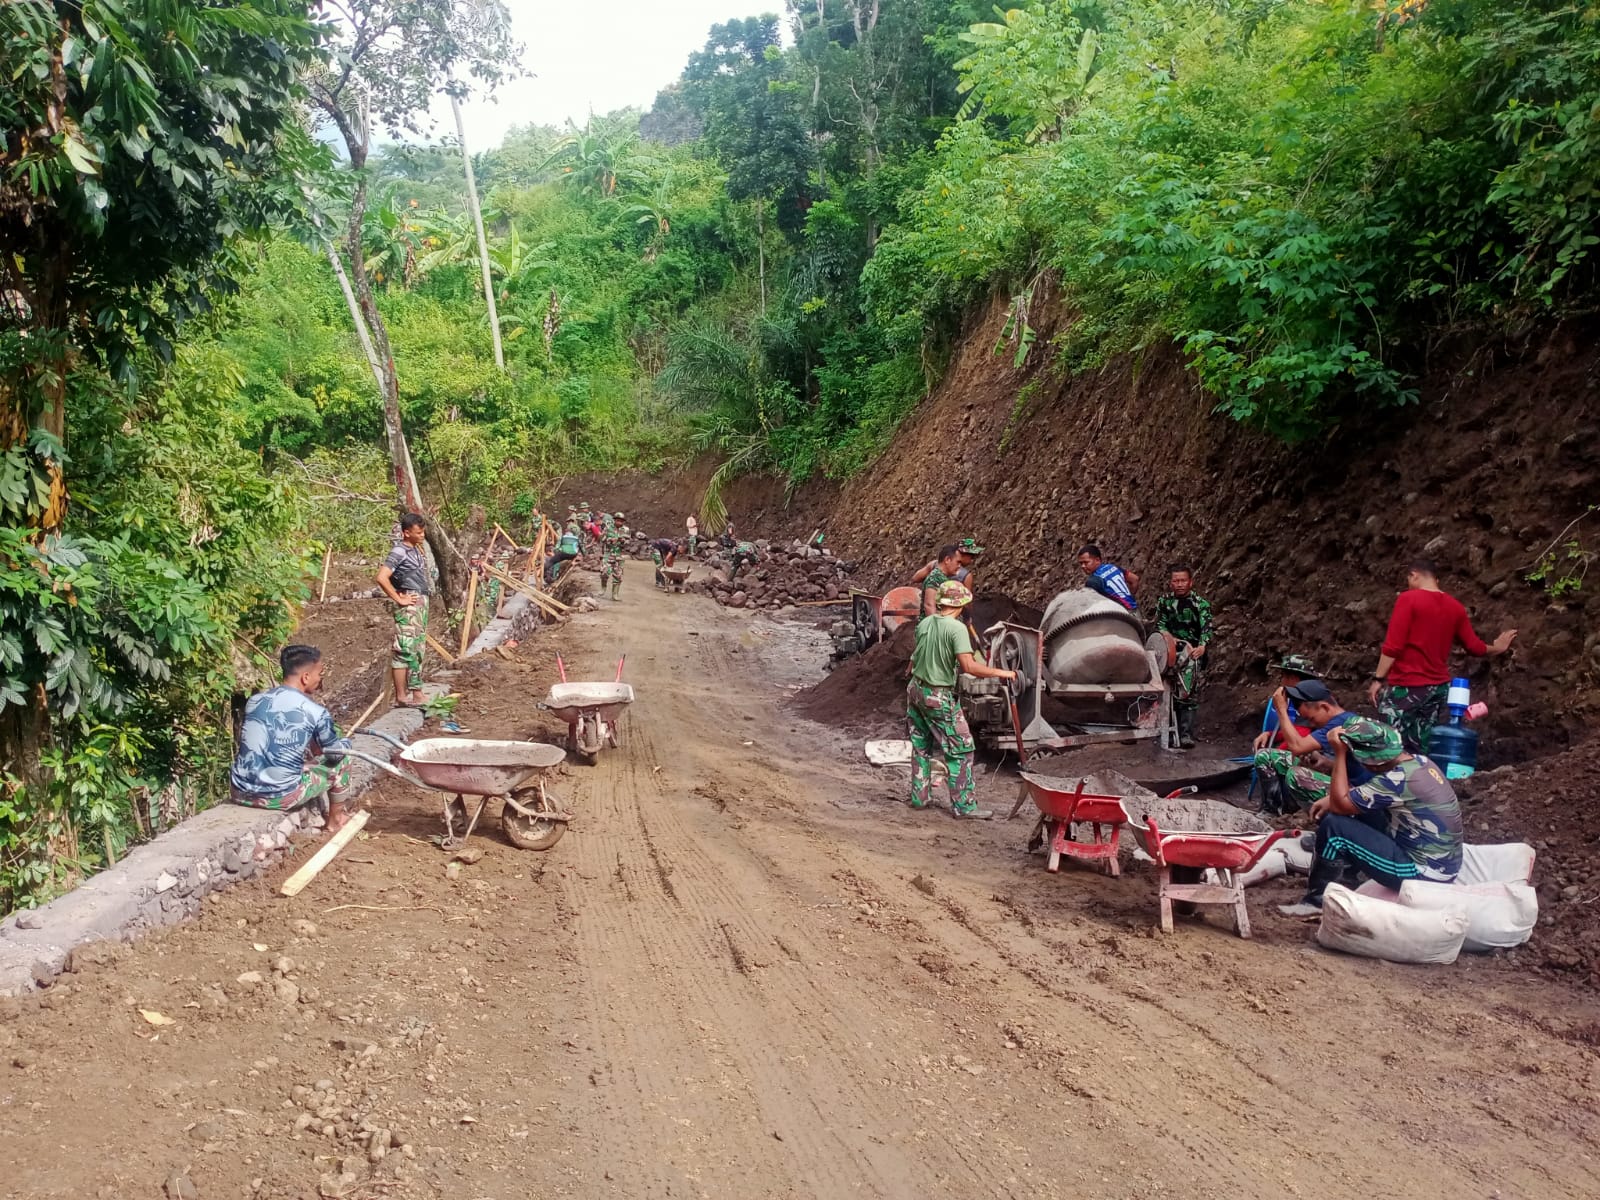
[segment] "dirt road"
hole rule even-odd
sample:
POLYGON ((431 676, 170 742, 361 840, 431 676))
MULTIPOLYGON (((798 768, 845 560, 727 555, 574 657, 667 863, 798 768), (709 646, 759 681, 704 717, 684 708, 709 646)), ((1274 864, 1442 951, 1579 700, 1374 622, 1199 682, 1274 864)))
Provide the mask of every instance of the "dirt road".
MULTIPOLYGON (((518 853, 492 833, 483 860, 446 874, 446 855, 419 840, 438 828, 432 798, 386 783, 371 831, 294 902, 257 883, 227 893, 198 921, 78 973, 0 1024, 0 1196, 150 1198, 177 1171, 209 1197, 949 1197, 1381 1196, 1545 1198, 1591 1196, 1600 1173, 1600 1024, 1584 999, 1492 964, 1412 970, 1318 952, 1304 928, 1260 912, 1257 940, 1240 943, 1219 921, 1153 934, 1153 884, 1141 871, 1117 882, 1070 868, 1054 878, 1022 851, 1023 823, 965 824, 897 804, 902 777, 859 765, 858 748, 788 712, 784 699, 822 660, 813 632, 685 596, 655 597, 630 579, 630 596, 557 634, 570 664, 605 679, 622 652, 638 695, 620 748, 558 780, 579 819, 551 852, 518 853)), ((525 643, 516 662, 488 661, 465 672, 463 720, 477 736, 556 736, 532 704, 547 684, 550 644, 525 643)), ((990 800, 1004 806, 1013 787, 986 777, 990 800)))

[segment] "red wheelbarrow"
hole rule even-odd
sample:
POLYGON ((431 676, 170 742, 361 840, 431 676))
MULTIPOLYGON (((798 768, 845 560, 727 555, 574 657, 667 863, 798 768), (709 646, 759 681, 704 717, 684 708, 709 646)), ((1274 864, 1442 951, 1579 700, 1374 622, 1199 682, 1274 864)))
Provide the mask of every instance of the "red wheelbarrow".
POLYGON ((1121 875, 1118 857, 1121 828, 1130 821, 1120 796, 1085 792, 1082 778, 1069 790, 1065 780, 1021 772, 1020 778, 1042 815, 1041 819, 1049 847, 1048 871, 1057 873, 1062 854, 1082 860, 1104 864, 1112 877, 1121 875), (1093 842, 1072 841, 1070 828, 1074 822, 1092 825, 1093 842))
POLYGON ((1233 907, 1237 934, 1246 940, 1251 936, 1244 889, 1239 881, 1281 837, 1300 837, 1299 830, 1275 830, 1265 833, 1236 833, 1160 830, 1153 818, 1146 817, 1144 829, 1133 825, 1134 836, 1160 870, 1159 897, 1161 929, 1167 933, 1174 932, 1172 902, 1233 907), (1217 882, 1174 882, 1171 876, 1175 868, 1195 877, 1208 868, 1215 871, 1217 882))

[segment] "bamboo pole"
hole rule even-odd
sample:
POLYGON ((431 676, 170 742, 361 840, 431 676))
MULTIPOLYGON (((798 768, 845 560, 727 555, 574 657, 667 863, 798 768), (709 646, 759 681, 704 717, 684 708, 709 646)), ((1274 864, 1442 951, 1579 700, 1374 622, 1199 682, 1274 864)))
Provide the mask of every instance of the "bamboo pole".
POLYGON ((319 603, 325 601, 331 564, 332 547, 330 542, 325 549, 325 553, 319 592, 319 603))
POLYGON ((280 894, 286 897, 295 897, 324 869, 367 823, 371 815, 370 810, 361 810, 355 814, 297 871, 280 887, 280 894))
POLYGON ((457 660, 456 656, 452 654, 430 634, 425 634, 427 643, 444 659, 447 664, 452 664, 457 660))
POLYGON ((570 612, 571 608, 553 597, 537 589, 494 567, 485 565, 484 569, 485 573, 524 593, 543 607, 558 614, 570 612))
POLYGON ((469 644, 472 626, 479 572, 473 569, 470 574, 464 614, 462 624, 460 649, 458 654, 464 654, 469 644))

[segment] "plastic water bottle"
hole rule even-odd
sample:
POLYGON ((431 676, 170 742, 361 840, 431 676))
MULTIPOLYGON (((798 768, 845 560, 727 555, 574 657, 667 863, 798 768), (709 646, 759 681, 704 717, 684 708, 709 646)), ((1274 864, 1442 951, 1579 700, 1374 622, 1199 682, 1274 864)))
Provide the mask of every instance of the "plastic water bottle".
POLYGON ((1451 679, 1447 700, 1450 713, 1449 723, 1432 727, 1430 732, 1428 756, 1443 768, 1448 779, 1459 779, 1472 775, 1476 767, 1479 735, 1464 724, 1471 703, 1469 680, 1460 677, 1451 679))

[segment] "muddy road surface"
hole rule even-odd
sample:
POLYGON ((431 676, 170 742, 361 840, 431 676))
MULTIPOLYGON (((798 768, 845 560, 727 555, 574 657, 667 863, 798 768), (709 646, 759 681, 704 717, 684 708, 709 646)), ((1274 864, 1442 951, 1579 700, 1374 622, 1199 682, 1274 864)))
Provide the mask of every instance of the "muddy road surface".
MULTIPOLYGON (((514 851, 491 824, 479 861, 455 865, 425 838, 438 829, 436 796, 383 783, 368 832, 296 900, 278 898, 275 877, 227 892, 196 923, 85 963, 40 998, 9 1006, 0 1022, 0 1196, 9 1197, 392 1197, 1145 1197, 1569 1197, 1592 1196, 1600 1170, 1600 1025, 1591 1000, 1494 962, 1412 969, 1328 955, 1254 896, 1257 938, 1241 943, 1219 917, 1182 923, 1170 938, 1154 933, 1154 880, 1140 868, 1115 881, 1071 866, 1052 877, 1023 848, 1027 821, 973 825, 899 804, 904 774, 867 768, 855 743, 796 715, 787 701, 824 658, 813 630, 723 609, 696 595, 658 597, 630 579, 625 601, 462 672, 462 719, 476 737, 559 737, 537 708, 558 645, 576 674, 609 679, 621 653, 637 692, 619 748, 554 780, 577 817, 567 837, 547 853, 514 851)), ((984 774, 981 796, 1004 811, 1015 792, 1005 775, 984 774)))

